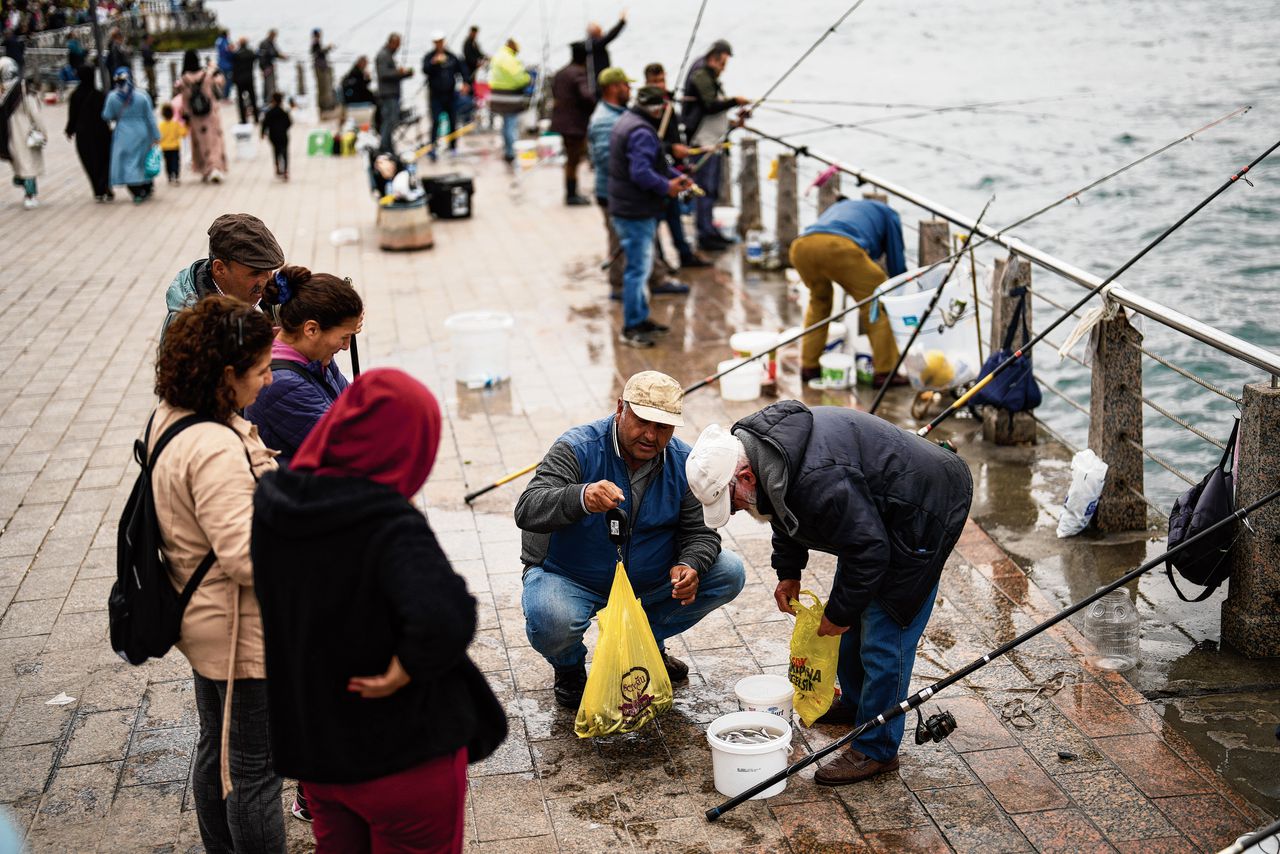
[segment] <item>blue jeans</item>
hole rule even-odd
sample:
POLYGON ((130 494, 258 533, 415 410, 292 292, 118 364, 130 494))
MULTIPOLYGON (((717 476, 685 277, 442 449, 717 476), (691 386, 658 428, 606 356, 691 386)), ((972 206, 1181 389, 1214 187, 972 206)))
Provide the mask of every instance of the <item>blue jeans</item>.
POLYGON ((623 275, 623 320, 625 328, 633 327, 647 320, 649 313, 646 283, 650 275, 654 261, 657 218, 628 218, 613 216, 612 221, 626 260, 623 275))
POLYGON ((718 200, 721 181, 722 157, 719 153, 707 158, 703 165, 694 175, 695 181, 703 190, 706 195, 695 198, 695 216, 698 240, 722 236, 713 221, 713 209, 718 200))
POLYGON ((502 114, 502 133, 504 153, 504 158, 508 163, 515 160, 515 143, 518 137, 519 129, 519 114, 502 114))
POLYGON ((682 261, 688 258, 694 253, 686 237, 681 216, 681 203, 678 199, 670 198, 667 202, 664 214, 664 218, 673 242, 682 261))
MULTIPOLYGON (((856 725, 860 725, 906 699, 919 640, 931 614, 937 594, 936 584, 918 613, 907 627, 902 628, 875 600, 864 610, 841 638, 837 674, 842 694, 842 703, 857 703, 856 725)), ((884 725, 871 730, 853 741, 851 746, 873 760, 884 762, 896 757, 904 732, 906 716, 898 716, 884 725)))
MULTIPOLYGON (((526 633, 532 647, 554 666, 572 666, 584 662, 587 650, 582 640, 593 615, 606 604, 608 593, 591 590, 563 576, 535 566, 528 568, 523 579, 522 607, 526 621, 526 633)), ((646 591, 637 591, 659 648, 663 649, 666 640, 690 628, 712 611, 733 600, 744 587, 745 575, 742 559, 731 551, 722 550, 716 561, 701 576, 698 591, 692 604, 684 605, 671 597, 671 582, 666 581, 646 591)))
POLYGON ((400 120, 400 98, 397 96, 380 99, 380 114, 381 124, 380 128, 381 138, 381 150, 388 152, 393 152, 393 133, 400 120))
MULTIPOLYGON (((430 142, 434 145, 438 137, 443 135, 439 133, 441 123, 440 118, 442 113, 447 115, 449 126, 449 134, 454 132, 458 129, 457 102, 452 92, 442 96, 434 94, 429 95, 430 123, 430 142)), ((451 150, 457 150, 457 140, 455 136, 448 144, 451 150)), ((437 152, 433 146, 432 152, 433 158, 437 152)))

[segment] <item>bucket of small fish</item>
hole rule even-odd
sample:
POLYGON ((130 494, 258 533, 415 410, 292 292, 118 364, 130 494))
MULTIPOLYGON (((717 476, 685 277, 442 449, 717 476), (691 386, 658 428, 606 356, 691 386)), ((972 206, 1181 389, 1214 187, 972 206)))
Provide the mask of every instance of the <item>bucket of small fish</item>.
MULTIPOLYGON (((720 716, 707 727, 707 739, 712 751, 714 782, 716 790, 727 797, 733 797, 787 767, 792 735, 791 725, 781 717, 766 712, 744 711, 720 716)), ((753 799, 767 798, 781 793, 787 784, 784 779, 757 795, 753 799)))

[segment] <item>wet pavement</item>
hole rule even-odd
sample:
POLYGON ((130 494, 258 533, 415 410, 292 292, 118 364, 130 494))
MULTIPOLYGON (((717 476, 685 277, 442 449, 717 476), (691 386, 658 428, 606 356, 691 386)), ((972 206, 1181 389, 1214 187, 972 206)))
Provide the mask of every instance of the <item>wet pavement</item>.
MULTIPOLYGON (((654 316, 673 330, 660 348, 642 352, 615 345, 619 311, 598 268, 604 242, 598 211, 562 208, 557 168, 537 168, 512 181, 484 138, 469 138, 459 168, 476 174, 475 218, 435 224, 435 249, 406 255, 379 252, 362 171, 355 160, 297 159, 290 185, 271 182, 267 153, 233 167, 224 185, 165 188, 146 206, 94 206, 69 146, 60 137, 50 142, 43 208, 27 214, 10 197, 0 209, 0 230, 12 236, 0 301, 0 521, 0 796, 36 851, 200 850, 188 780, 197 725, 189 669, 179 653, 136 669, 119 662, 106 645, 105 599, 114 573, 114 523, 135 474, 128 450, 152 406, 150 359, 172 273, 204 253, 204 229, 216 214, 242 209, 263 216, 293 262, 352 277, 367 301, 363 365, 400 365, 434 388, 445 407, 448 431, 421 502, 448 555, 478 600, 480 627, 470 653, 508 710, 511 735, 496 754, 470 767, 467 851, 1064 851, 1213 850, 1260 823, 1275 765, 1250 747, 1278 710, 1267 669, 1245 667, 1194 643, 1216 633, 1216 618, 1181 616, 1144 580, 1145 664, 1132 680, 1083 669, 1086 641, 1065 623, 929 701, 957 716, 958 732, 939 746, 904 741, 901 770, 861 785, 832 789, 814 785, 812 766, 791 780, 785 792, 707 823, 702 812, 717 803, 704 727, 736 707, 732 686, 742 675, 786 672, 791 620, 773 607, 768 529, 746 517, 732 520, 724 542, 746 562, 748 583, 740 597, 670 644, 693 672, 657 725, 631 735, 581 741, 551 695, 551 669, 529 646, 523 630, 518 535, 510 514, 525 477, 466 506, 461 495, 536 460, 564 429, 610 411, 627 375, 645 368, 664 370, 686 384, 712 372, 737 330, 799 323, 781 277, 745 270, 732 252, 689 277, 693 294, 654 300, 654 316), (511 382, 475 392, 454 384, 447 315, 476 307, 512 312, 511 382), (1215 690, 1236 684, 1260 692, 1256 706, 1215 690), (330 232, 357 227, 360 242, 335 247, 330 232)), ((1062 544, 1045 536, 1066 483, 1066 452, 1056 446, 993 450, 980 444, 973 421, 955 420, 945 429, 975 469, 975 517, 950 562, 916 662, 913 690, 923 687, 1031 626, 1159 548, 1142 536, 1062 544)), ((726 424, 768 402, 725 403, 712 386, 687 398, 687 441, 713 420, 726 424)), ((852 395, 798 388, 792 353, 784 353, 778 396, 846 406, 852 395)), ((840 728, 796 728, 797 754, 831 743, 840 728)), ((805 580, 820 593, 832 583, 833 559, 815 554, 805 580)), ((309 850, 308 827, 289 819, 291 849, 309 850)), ((905 420, 906 395, 892 394, 886 413, 905 420)))

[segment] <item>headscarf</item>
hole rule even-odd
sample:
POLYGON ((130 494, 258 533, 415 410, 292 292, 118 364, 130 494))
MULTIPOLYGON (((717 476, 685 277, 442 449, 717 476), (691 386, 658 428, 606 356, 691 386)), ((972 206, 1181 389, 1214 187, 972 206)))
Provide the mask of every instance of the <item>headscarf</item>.
POLYGON ((193 49, 189 49, 184 53, 182 69, 182 73, 195 73, 201 70, 201 66, 198 53, 193 49))
POLYGON ((120 92, 125 104, 131 103, 134 90, 131 73, 127 68, 121 67, 114 72, 113 79, 114 86, 116 91, 120 92), (123 88, 119 85, 122 81, 125 85, 123 88))
POLYGON ((435 397, 423 384, 398 369, 383 368, 367 371, 355 379, 314 427, 292 459, 291 469, 326 476, 364 478, 391 487, 410 500, 424 484, 434 464, 441 435, 441 412, 435 397))

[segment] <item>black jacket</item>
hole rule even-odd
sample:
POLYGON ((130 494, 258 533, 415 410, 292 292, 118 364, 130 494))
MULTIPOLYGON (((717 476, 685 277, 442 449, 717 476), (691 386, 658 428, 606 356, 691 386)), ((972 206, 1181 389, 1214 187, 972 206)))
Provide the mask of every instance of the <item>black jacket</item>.
POLYGON ((619 20, 610 30, 603 34, 599 40, 586 39, 584 43, 587 51, 587 68, 589 85, 598 93, 598 75, 611 64, 608 45, 619 36, 626 24, 625 20, 619 20))
MULTIPOLYGON (((811 548, 838 556, 837 571, 825 614, 836 625, 847 626, 874 599, 901 625, 908 625, 924 604, 964 526, 972 497, 972 480, 967 464, 956 454, 870 414, 832 406, 810 409, 796 400, 777 402, 733 425, 735 435, 744 430, 750 458, 752 437, 783 456, 787 489, 781 503, 771 500, 763 478, 757 496, 759 512, 773 515, 773 566, 780 579, 800 578, 811 548)), ((752 458, 753 469, 760 475, 761 463, 752 458)))
POLYGON ((424 54, 422 67, 431 95, 437 98, 453 98, 459 80, 463 83, 471 83, 470 71, 455 54, 446 50, 442 61, 438 63, 433 61, 436 54, 434 49, 424 54))
POLYGON ((254 78, 254 66, 258 55, 246 44, 232 53, 232 80, 238 88, 242 85, 247 89, 252 87, 254 78))
POLYGON ((306 781, 349 784, 384 777, 467 746, 470 762, 484 759, 506 736, 506 717, 483 676, 465 654, 476 626, 476 607, 463 579, 454 573, 423 515, 393 489, 364 479, 328 477, 279 469, 263 477, 255 497, 251 546, 255 588, 262 610, 274 766, 279 774, 306 781), (349 677, 382 674, 395 654, 412 680, 389 698, 365 699, 346 689, 349 677))

